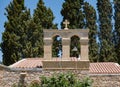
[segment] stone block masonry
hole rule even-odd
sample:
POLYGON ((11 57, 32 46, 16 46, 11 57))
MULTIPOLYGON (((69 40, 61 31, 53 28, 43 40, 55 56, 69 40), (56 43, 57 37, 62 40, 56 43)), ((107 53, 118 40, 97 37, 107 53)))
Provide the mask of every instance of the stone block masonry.
POLYGON ((49 61, 46 60, 44 61, 43 62, 43 69, 45 70, 49 69, 50 70, 77 70, 75 69, 82 71, 82 70, 86 70, 89 71, 89 61, 74 61, 68 60, 64 61, 60 60, 62 61, 58 61, 50 60, 52 61, 48 60, 49 61))
POLYGON ((27 85, 31 83, 32 82, 36 81, 40 82, 40 76, 49 76, 47 77, 54 75, 56 73, 64 73, 71 72, 75 74, 80 78, 78 79, 81 79, 87 76, 89 76, 92 81, 93 79, 93 86, 91 87, 120 87, 120 74, 113 74, 109 75, 111 74, 102 75, 96 74, 98 75, 92 75, 88 73, 88 71, 72 70, 50 70, 34 69, 14 69, 3 67, 1 68, 0 69, 0 87, 12 87, 13 85, 14 84, 19 85, 21 81, 21 73, 22 75, 26 74, 25 78, 24 79, 24 84, 27 85))
POLYGON ((63 49, 62 55, 62 59, 64 60, 68 60, 70 57, 70 47, 71 37, 74 36, 78 36, 80 38, 80 42, 79 42, 81 45, 81 53, 79 53, 81 56, 81 60, 89 60, 88 55, 88 42, 89 40, 88 35, 89 29, 76 29, 62 30, 57 30, 53 29, 55 30, 51 29, 52 30, 48 29, 44 29, 44 60, 52 60, 52 51, 51 53, 52 49, 52 43, 53 45, 52 41, 53 43, 52 39, 53 40, 52 38, 57 35, 59 35, 62 39, 62 51, 63 49))
POLYGON ((91 75, 90 77, 94 82, 93 83, 93 87, 120 87, 120 75, 91 75))
POLYGON ((35 81, 40 82, 40 77, 43 76, 49 76, 47 77, 54 75, 56 72, 56 74, 61 73, 66 73, 71 72, 76 74, 79 75, 80 78, 84 78, 82 77, 86 75, 82 75, 82 72, 74 70, 64 70, 60 71, 62 70, 55 71, 51 70, 53 71, 48 70, 44 71, 39 70, 35 69, 37 70, 33 69, 35 70, 19 70, 15 69, 17 70, 13 69, 15 70, 11 69, 6 69, 8 70, 3 70, 3 73, 0 72, 1 78, 2 76, 0 83, 0 87, 12 87, 14 85, 18 86, 22 83, 23 83, 28 87, 30 87, 27 85, 31 85, 29 84, 35 81), (21 76, 22 75, 26 76, 25 77, 25 78, 22 79, 21 76))

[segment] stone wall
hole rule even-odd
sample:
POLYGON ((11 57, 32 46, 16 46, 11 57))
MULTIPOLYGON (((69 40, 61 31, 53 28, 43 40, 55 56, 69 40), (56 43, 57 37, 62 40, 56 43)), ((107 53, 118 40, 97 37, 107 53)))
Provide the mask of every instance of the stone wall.
POLYGON ((54 73, 58 73, 65 72, 63 73, 70 72, 77 74, 80 79, 84 78, 86 75, 90 77, 91 79, 92 81, 93 79, 93 87, 120 87, 120 75, 87 75, 88 73, 87 71, 71 70, 65 70, 51 71, 53 70, 44 71, 40 69, 23 70, 11 69, 7 68, 3 67, 5 68, 0 69, 0 87, 12 87, 13 84, 17 85, 21 84, 19 83, 22 82, 21 77, 22 74, 24 76, 25 73, 25 80, 24 78, 25 85, 27 85, 34 81, 36 81, 40 82, 40 78, 38 77, 43 76, 48 76, 48 77, 54 74, 54 73))
POLYGON ((24 81, 25 85, 27 85, 31 83, 31 82, 37 80, 35 81, 39 81, 39 77, 42 75, 44 75, 41 71, 37 70, 39 71, 30 71, 32 70, 28 71, 14 70, 5 70, 5 72, 4 70, 2 74, 0 71, 0 75, 2 76, 0 83, 0 87, 13 87, 11 86, 16 85, 17 86, 21 84, 22 80, 24 81), (23 79, 20 77, 24 74, 25 74, 25 78, 23 79))
POLYGON ((61 61, 47 60, 43 61, 41 62, 43 62, 43 66, 44 70, 48 70, 46 69, 53 70, 58 70, 62 69, 67 70, 76 70, 74 69, 79 70, 89 70, 89 61, 70 61, 72 60, 61 61))
POLYGON ((120 75, 90 75, 90 77, 94 82, 93 83, 93 87, 120 87, 120 75))
POLYGON ((86 77, 87 71, 83 71, 71 70, 60 70, 56 71, 58 70, 52 71, 54 70, 49 70, 43 71, 39 69, 37 70, 38 69, 24 70, 10 69, 4 69, 6 70, 2 69, 4 70, 0 70, 1 71, 0 74, 1 79, 0 83, 0 87, 13 87, 13 85, 19 86, 22 81, 23 83, 23 79, 21 79, 21 75, 23 75, 24 76, 25 74, 24 83, 27 87, 29 86, 27 85, 31 85, 29 84, 35 81, 40 82, 40 77, 43 76, 49 76, 47 77, 54 75, 56 73, 57 74, 62 72, 63 73, 71 72, 77 74, 78 75, 80 79, 84 78, 85 75, 86 77))

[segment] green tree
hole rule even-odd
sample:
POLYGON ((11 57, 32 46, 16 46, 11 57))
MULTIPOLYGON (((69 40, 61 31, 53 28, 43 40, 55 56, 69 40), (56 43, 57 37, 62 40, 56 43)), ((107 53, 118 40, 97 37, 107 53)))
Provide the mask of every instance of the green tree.
MULTIPOLYGON (((70 23, 68 26, 69 29, 75 29, 84 28, 85 23, 84 22, 84 16, 82 8, 83 9, 82 7, 84 2, 84 0, 75 0, 73 3, 73 0, 65 0, 64 4, 63 2, 61 13, 63 17, 63 21, 61 23, 61 27, 64 28, 63 22, 64 22, 66 18, 70 23)), ((71 57, 75 56, 74 53, 75 55, 74 51, 71 50, 76 46, 73 44, 78 43, 79 43, 78 40, 79 42, 79 37, 78 39, 76 38, 77 39, 73 38, 71 39, 70 50, 70 55, 71 57)), ((80 44, 77 44, 76 49, 77 47, 78 51, 76 54, 78 53, 79 56, 80 49, 79 51, 80 47, 80 44)))
POLYGON ((65 19, 69 20, 70 23, 68 27, 70 28, 68 29, 74 29, 83 28, 84 26, 84 15, 82 10, 83 0, 74 0, 76 1, 70 0, 65 0, 64 4, 63 2, 61 13, 63 17, 63 20, 61 23, 62 28, 64 28, 63 21, 66 21, 65 20, 65 19))
MULTIPOLYGON (((98 56, 98 45, 96 40, 97 34, 96 18, 96 12, 94 8, 86 2, 83 1, 85 0, 77 0, 73 2, 72 0, 65 0, 64 4, 63 2, 63 7, 61 11, 62 17, 63 15, 63 20, 61 24, 63 29, 63 26, 64 28, 63 24, 62 24, 65 19, 68 19, 70 23, 70 25, 68 27, 71 29, 85 28, 89 28, 90 29, 89 34, 90 41, 89 42, 89 54, 90 60, 95 62, 96 60, 97 62, 98 56)), ((74 39, 76 38, 72 38, 71 41, 71 45, 70 49, 71 47, 70 52, 71 56, 73 56, 73 54, 74 54, 72 50, 74 47, 75 43, 76 43, 74 39)), ((78 50, 79 53, 80 49, 79 51, 80 47, 80 44, 76 44, 78 45, 76 46, 78 50)))
POLYGON ((20 52, 21 56, 19 57, 24 58, 25 58, 24 53, 23 54, 24 47, 27 43, 28 39, 27 41, 27 35, 28 37, 27 33, 28 29, 26 28, 30 25, 28 25, 28 20, 29 22, 31 18, 30 14, 30 10, 25 9, 24 12, 19 15, 18 20, 19 20, 18 23, 20 25, 16 25, 16 28, 18 28, 16 33, 18 37, 19 35, 20 39, 19 37, 19 43, 20 45, 19 50, 16 50, 20 52))
POLYGON ((103 62, 104 61, 115 61, 113 62, 117 61, 115 51, 114 46, 112 42, 113 37, 112 32, 112 25, 111 23, 112 19, 111 21, 112 15, 112 7, 110 1, 111 0, 97 0, 97 8, 99 16, 99 35, 100 49, 100 56, 99 61, 103 62))
POLYGON ((43 52, 41 49, 43 48, 40 46, 43 46, 43 43, 39 43, 43 40, 41 38, 42 36, 41 31, 42 33, 41 28, 41 26, 36 24, 32 18, 30 20, 26 21, 25 26, 26 26, 25 30, 26 28, 25 33, 25 35, 23 36, 25 36, 23 40, 24 40, 23 44, 21 45, 23 46, 22 49, 22 56, 25 58, 38 57, 42 57, 43 55, 42 56, 43 52))
POLYGON ((97 62, 98 60, 98 51, 97 36, 98 35, 97 30, 96 19, 97 19, 96 15, 96 11, 95 10, 89 3, 85 2, 84 4, 84 8, 83 6, 85 15, 86 23, 85 27, 88 28, 89 28, 89 58, 91 62, 97 62))
POLYGON ((23 13, 24 8, 25 10, 24 4, 24 0, 12 0, 14 1, 10 3, 6 8, 6 15, 8 20, 5 23, 4 28, 5 26, 5 30, 2 37, 2 42, 1 46, 3 54, 3 64, 8 65, 9 65, 19 60, 20 58, 20 54, 19 49, 21 45, 19 44, 19 40, 20 38, 17 34, 19 28, 15 26, 20 26, 20 24, 18 22, 18 18, 21 13, 23 13))
POLYGON ((33 16, 35 23, 40 24, 41 25, 43 29, 52 29, 53 27, 53 29, 57 28, 57 24, 54 24, 53 21, 55 17, 54 16, 50 8, 47 8, 44 4, 43 0, 39 0, 39 3, 38 1, 37 7, 34 11, 34 15, 33 16))
MULTIPOLYGON (((115 37, 115 48, 117 56, 118 57, 116 58, 120 58, 120 54, 119 56, 120 52, 120 23, 119 25, 120 21, 120 1, 118 0, 114 0, 115 3, 114 4, 115 13, 114 13, 115 27, 115 33, 114 31, 115 37)), ((120 60, 118 59, 118 63, 120 63, 120 60)))
POLYGON ((41 28, 39 29, 40 33, 39 32, 40 36, 39 39, 41 39, 37 42, 41 45, 39 45, 40 47, 40 51, 39 51, 41 56, 43 56, 43 29, 57 29, 57 24, 55 24, 53 23, 54 17, 54 16, 50 8, 47 8, 44 4, 43 0, 39 0, 38 5, 37 3, 37 7, 34 11, 33 18, 34 22, 37 26, 41 25, 41 28))
MULTIPOLYGON (((19 3, 18 5, 16 4, 17 2, 18 1, 14 0, 13 3, 10 4, 9 8, 7 8, 7 12, 8 10, 9 14, 7 14, 9 18, 8 17, 8 22, 5 23, 5 32, 3 34, 2 50, 3 54, 3 62, 5 65, 9 65, 13 63, 18 61, 18 60, 22 58, 41 57, 41 54, 43 54, 43 51, 41 51, 41 46, 44 46, 42 45, 44 44, 39 42, 43 39, 39 38, 42 37, 41 30, 40 31, 41 27, 41 26, 36 24, 33 19, 30 14, 30 10, 28 10, 24 7, 24 10, 22 5, 21 8, 21 10, 19 9, 18 10, 19 13, 18 14, 16 8, 15 10, 15 12, 11 9, 11 10, 9 9, 11 5, 11 7, 12 9, 12 4, 13 6, 13 7, 18 8, 20 8, 20 7, 19 3)), ((23 1, 22 4, 23 5, 23 1)))
POLYGON ((31 19, 30 10, 25 10, 24 12, 19 15, 19 20, 18 22, 20 26, 17 27, 19 28, 17 33, 19 34, 16 34, 20 37, 19 42, 21 45, 20 49, 19 47, 21 54, 21 58, 41 57, 43 53, 41 46, 43 46, 43 43, 40 43, 42 39, 41 38, 42 36, 41 31, 42 33, 41 29, 41 25, 36 24, 33 19, 32 17, 31 19))

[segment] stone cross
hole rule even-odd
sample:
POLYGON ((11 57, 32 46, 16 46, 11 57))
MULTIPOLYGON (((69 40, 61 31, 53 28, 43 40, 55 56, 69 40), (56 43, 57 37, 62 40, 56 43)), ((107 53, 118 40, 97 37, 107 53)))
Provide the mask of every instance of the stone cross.
POLYGON ((63 29, 68 30, 68 25, 70 24, 68 20, 66 20, 62 23, 65 25, 65 28, 63 29))

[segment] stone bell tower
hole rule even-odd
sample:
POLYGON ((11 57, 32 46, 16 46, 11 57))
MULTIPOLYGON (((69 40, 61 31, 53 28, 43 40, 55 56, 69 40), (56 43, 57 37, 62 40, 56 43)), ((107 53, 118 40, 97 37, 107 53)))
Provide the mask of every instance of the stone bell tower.
POLYGON ((89 65, 88 50, 88 43, 89 39, 88 38, 88 34, 89 30, 87 29, 68 29, 68 25, 69 23, 66 19, 65 22, 62 23, 65 24, 65 28, 60 30, 55 29, 51 30, 53 29, 44 29, 44 54, 43 69, 49 69, 53 70, 62 69, 72 69, 83 70, 87 70, 89 69, 89 65), (70 38, 75 35, 78 36, 80 38, 80 42, 79 42, 81 46, 80 49, 81 47, 80 51, 81 49, 80 53, 81 51, 80 56, 81 54, 80 60, 77 59, 77 57, 75 61, 71 60, 70 55, 70 40, 71 40, 70 38), (53 58, 52 55, 52 37, 56 35, 60 35, 62 38, 62 58, 57 61, 58 60, 54 60, 57 58, 53 58))

